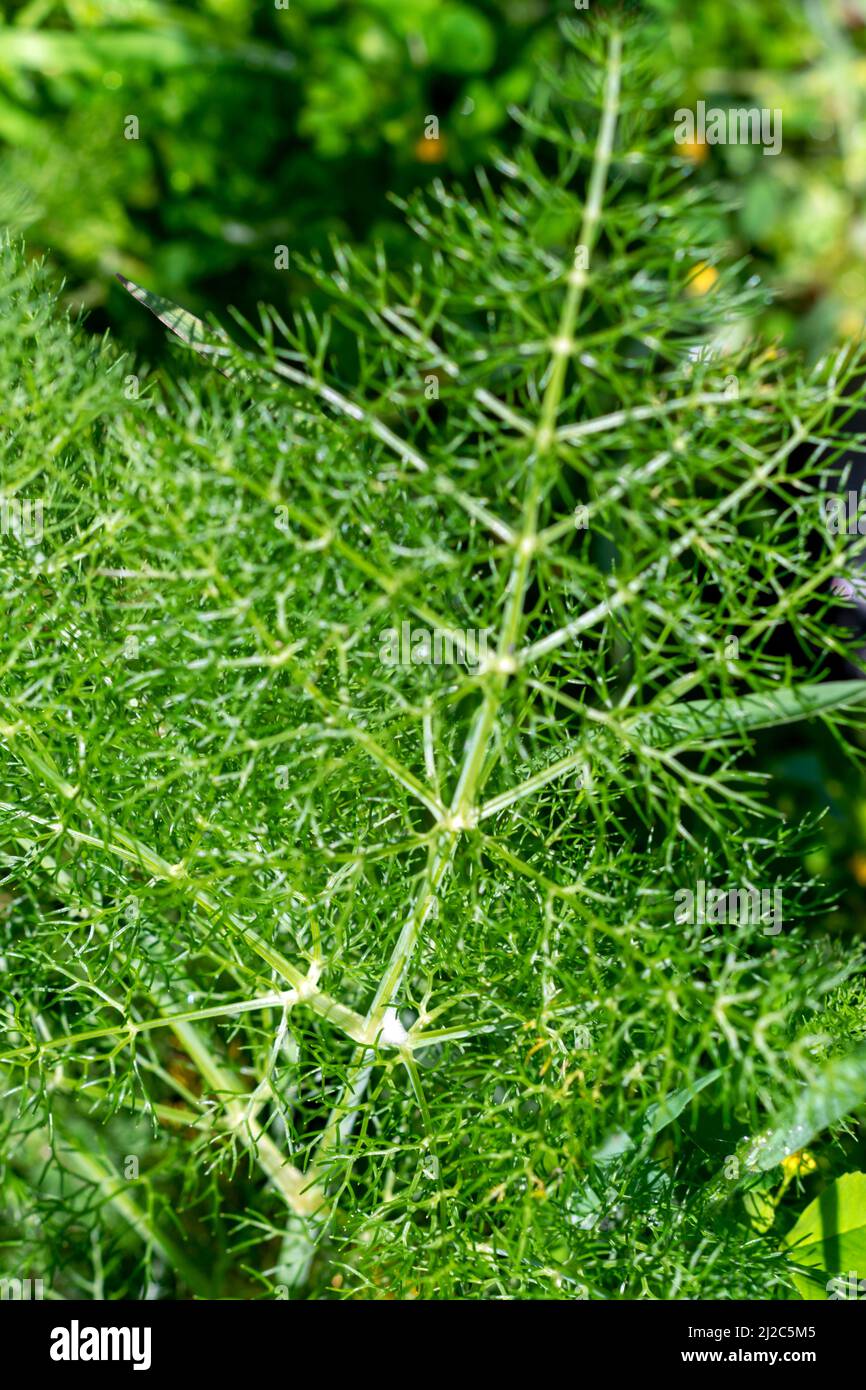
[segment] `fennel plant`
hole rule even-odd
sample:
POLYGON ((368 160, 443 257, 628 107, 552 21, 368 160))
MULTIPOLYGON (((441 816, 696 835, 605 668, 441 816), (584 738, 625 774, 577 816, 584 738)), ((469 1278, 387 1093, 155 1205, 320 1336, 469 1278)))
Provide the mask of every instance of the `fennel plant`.
POLYGON ((850 347, 806 370, 733 329, 764 292, 719 244, 714 194, 671 140, 676 95, 637 29, 615 21, 565 26, 562 68, 540 76, 520 147, 468 197, 442 185, 403 209, 418 240, 417 264, 401 267, 336 245, 332 264, 310 264, 311 306, 293 322, 268 309, 230 334, 135 290, 191 346, 173 377, 157 379, 63 318, 43 272, 11 241, 2 246, 0 341, 3 494, 11 509, 0 552, 2 797, 3 1259, 7 1272, 42 1276, 55 1297, 780 1297, 795 1288, 777 1230, 756 1228, 744 1197, 806 1143, 833 1157, 866 1094, 863 1043, 840 1050, 838 1025, 863 963, 854 947, 824 931, 825 896, 805 862, 820 827, 778 812, 759 752, 778 728, 855 741, 864 683, 834 678, 846 645, 829 584, 847 565, 848 536, 828 534, 820 515, 863 357, 850 347), (782 914, 721 923, 677 917, 677 894, 701 885, 781 894, 782 914))

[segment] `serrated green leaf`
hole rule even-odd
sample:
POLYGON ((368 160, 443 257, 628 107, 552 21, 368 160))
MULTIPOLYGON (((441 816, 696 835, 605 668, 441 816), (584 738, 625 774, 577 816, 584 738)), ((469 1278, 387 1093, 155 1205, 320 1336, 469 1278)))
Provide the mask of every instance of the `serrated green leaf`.
POLYGON ((779 689, 734 698, 675 703, 663 711, 654 711, 638 716, 631 726, 631 732, 639 734, 647 743, 658 746, 679 742, 718 737, 732 733, 790 723, 866 701, 866 680, 847 680, 805 685, 791 689, 779 689))

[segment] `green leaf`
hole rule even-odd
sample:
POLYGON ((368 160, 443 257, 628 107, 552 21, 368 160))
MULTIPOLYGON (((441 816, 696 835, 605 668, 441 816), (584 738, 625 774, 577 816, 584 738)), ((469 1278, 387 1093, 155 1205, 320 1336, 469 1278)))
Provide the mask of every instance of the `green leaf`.
POLYGON ((675 1120, 704 1088, 716 1081, 722 1074, 722 1070, 717 1067, 688 1086, 675 1092, 649 1107, 644 1120, 644 1138, 653 1138, 664 1128, 675 1120))
POLYGON ((760 1233, 766 1232, 773 1226, 776 1216, 776 1205, 770 1193, 759 1188, 755 1188, 746 1192, 743 1197, 743 1205, 753 1230, 760 1233))
MULTIPOLYGON (((664 747, 676 743, 695 743, 760 728, 795 722, 866 701, 866 681, 857 679, 804 685, 794 688, 781 688, 734 698, 677 702, 665 707, 638 713, 625 727, 629 735, 652 747, 664 747)), ((555 757, 570 756, 584 746, 580 740, 571 740, 554 750, 555 757)), ((590 728, 585 739, 589 745, 603 737, 602 729, 590 728)), ((548 755, 547 766, 553 766, 553 755, 548 755)))
MULTIPOLYGON (((646 1149, 659 1132, 678 1117, 698 1094, 722 1075, 722 1069, 714 1069, 693 1083, 650 1105, 645 1113, 641 1136, 642 1146, 646 1149)), ((621 1130, 612 1133, 594 1153, 595 1162, 609 1162, 636 1148, 635 1143, 628 1134, 621 1130)))
POLYGON ((806 1301, 857 1297, 860 1283, 866 1280, 866 1173, 855 1172, 843 1175, 805 1209, 783 1241, 796 1263, 815 1270, 815 1274, 796 1273, 793 1277, 798 1290, 806 1301))
MULTIPOLYGON (((118 272, 115 277, 133 297, 141 303, 178 337, 200 354, 210 356, 220 351, 220 345, 231 343, 228 335, 218 326, 209 326, 183 307, 136 284, 118 272)), ((233 374, 219 367, 223 376, 229 377, 233 374)))
POLYGON ((665 709, 638 715, 629 730, 654 746, 717 737, 731 733, 795 722, 836 709, 853 706, 866 700, 866 680, 847 680, 804 685, 791 689, 781 688, 734 698, 676 703, 665 709))
POLYGON ((770 1130, 750 1142, 743 1156, 747 1171, 766 1171, 780 1164, 784 1158, 809 1144, 824 1130, 842 1120, 856 1108, 866 1102, 866 1044, 849 1054, 832 1059, 818 1076, 807 1084, 792 1105, 782 1112, 770 1130))
POLYGON ((219 328, 210 328, 205 323, 183 307, 136 284, 118 272, 115 277, 133 297, 143 304, 163 323, 173 332, 191 346, 198 348, 202 345, 209 344, 216 340, 228 343, 228 336, 219 328))

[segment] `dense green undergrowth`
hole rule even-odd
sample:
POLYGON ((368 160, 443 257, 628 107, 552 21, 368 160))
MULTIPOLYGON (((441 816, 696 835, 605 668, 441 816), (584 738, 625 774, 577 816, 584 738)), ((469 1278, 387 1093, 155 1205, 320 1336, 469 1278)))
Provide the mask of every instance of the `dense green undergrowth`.
POLYGON ((200 340, 174 373, 155 380, 60 316, 44 273, 7 242, 0 267, 0 412, 4 508, 0 658, 3 1266, 8 1277, 41 1277, 53 1297, 782 1297, 797 1291, 784 1234, 821 1186, 864 1166, 859 1116, 866 1096, 861 952, 823 927, 827 897, 803 865, 821 826, 774 812, 753 756, 765 729, 819 719, 855 753, 865 683, 837 678, 846 638, 829 605, 849 538, 826 533, 819 509, 862 358, 846 349, 809 373, 753 343, 733 347, 726 331, 760 289, 721 256, 688 161, 670 157, 670 95, 632 29, 572 27, 570 60, 539 89, 521 148, 468 200, 439 190, 405 209, 426 250, 423 273, 337 249, 334 264, 306 268, 333 303, 332 318, 238 324, 237 343, 176 315, 175 328, 200 340), (762 910, 721 923, 688 906, 734 888, 762 910), (357 342, 353 374, 329 359, 330 327, 357 342), (711 293, 694 292, 709 263, 717 270, 711 293))

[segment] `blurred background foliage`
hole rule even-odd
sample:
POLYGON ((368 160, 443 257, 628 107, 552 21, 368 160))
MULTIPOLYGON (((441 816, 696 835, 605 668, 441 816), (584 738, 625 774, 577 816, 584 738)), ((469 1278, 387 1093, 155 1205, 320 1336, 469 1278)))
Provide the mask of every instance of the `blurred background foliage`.
MULTIPOLYGON (((303 254, 324 247, 333 233, 362 243, 381 238, 397 256, 405 234, 384 199, 439 176, 464 178, 519 133, 508 111, 526 102, 537 74, 560 48, 555 19, 581 8, 570 0, 205 0, 184 6, 157 0, 16 0, 0 5, 0 221, 26 233, 32 251, 47 249, 67 278, 71 300, 96 310, 96 328, 110 322, 133 342, 154 332, 111 282, 115 269, 201 309, 266 299, 281 305, 305 292, 303 276, 274 269, 275 245, 303 254), (138 118, 137 138, 128 138, 130 115, 138 118)), ((784 146, 775 158, 752 146, 702 146, 686 152, 704 176, 728 180, 736 197, 727 228, 736 250, 751 253, 779 295, 761 328, 814 352, 860 329, 866 310, 866 0, 646 0, 634 6, 659 20, 660 70, 681 74, 681 104, 755 104, 784 110, 784 146)))
POLYGON ((151 330, 144 317, 110 281, 115 269, 199 308, 270 301, 280 304, 304 291, 293 274, 275 270, 275 245, 303 254, 324 247, 332 233, 359 241, 406 239, 398 218, 389 216, 386 192, 404 193, 441 172, 465 174, 489 156, 491 137, 508 127, 508 107, 526 100, 539 64, 559 43, 546 0, 459 3, 435 0, 258 0, 211 0, 185 7, 152 0, 33 0, 3 6, 0 36, 0 138, 3 150, 0 219, 26 233, 32 252, 46 248, 65 273, 74 301, 100 309, 132 340, 151 330), (137 138, 129 138, 128 116, 138 118, 137 138))
POLYGON ((825 349, 833 340, 861 333, 866 307, 866 0, 769 0, 685 5, 679 0, 657 0, 653 7, 665 18, 675 65, 684 73, 683 105, 692 106, 699 97, 713 105, 767 107, 783 111, 784 139, 781 154, 767 157, 755 146, 703 146, 692 157, 736 183, 739 204, 732 229, 741 247, 756 259, 779 297, 762 328, 812 353, 825 349))
MULTIPOLYGON (((69 305, 87 308, 92 329, 112 328, 122 341, 155 359, 165 352, 165 334, 112 279, 116 270, 199 312, 235 305, 249 313, 260 299, 284 309, 314 293, 302 269, 302 257, 325 250, 334 235, 363 248, 382 242, 396 261, 419 256, 418 246, 386 199, 433 180, 465 180, 520 136, 513 112, 528 103, 535 80, 561 48, 555 20, 585 8, 571 0, 204 0, 186 5, 157 0, 13 0, 0 4, 0 221, 26 236, 30 255, 46 255, 66 281, 69 305), (278 246, 289 248, 289 270, 274 266, 278 246)), ((672 81, 671 152, 691 161, 696 179, 722 182, 717 204, 719 259, 754 258, 756 271, 775 293, 754 329, 813 355, 862 330, 866 308, 866 0, 638 0, 632 6, 658 25, 659 75, 672 81), (785 142, 776 158, 753 146, 675 147, 673 110, 702 99, 710 105, 759 105, 783 110, 785 142)), ((835 923, 866 931, 866 798, 844 750, 820 738, 794 750, 783 740, 762 750, 782 782, 777 809, 785 815, 807 806, 824 813, 825 849, 815 851, 810 869, 826 873, 843 898, 835 923)), ((695 282, 700 293, 711 293, 716 271, 710 266, 695 282)))

